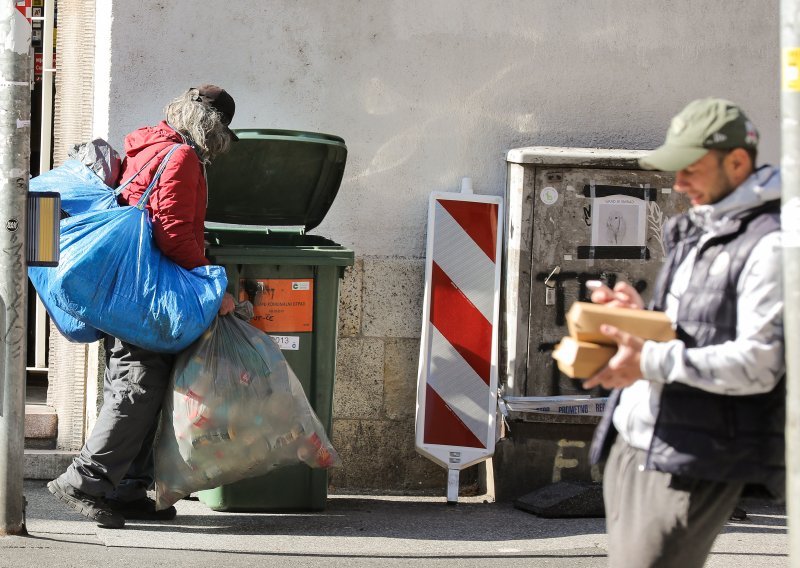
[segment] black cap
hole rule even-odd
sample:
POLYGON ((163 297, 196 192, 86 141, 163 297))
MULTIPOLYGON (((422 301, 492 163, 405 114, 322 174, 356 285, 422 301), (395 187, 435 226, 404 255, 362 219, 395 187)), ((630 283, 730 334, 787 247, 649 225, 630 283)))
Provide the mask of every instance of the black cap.
POLYGON ((229 125, 233 118, 235 111, 235 104, 234 100, 228 92, 221 87, 211 84, 206 84, 196 88, 198 92, 198 96, 197 100, 209 105, 218 111, 222 116, 222 121, 234 141, 238 141, 238 137, 230 130, 229 125))

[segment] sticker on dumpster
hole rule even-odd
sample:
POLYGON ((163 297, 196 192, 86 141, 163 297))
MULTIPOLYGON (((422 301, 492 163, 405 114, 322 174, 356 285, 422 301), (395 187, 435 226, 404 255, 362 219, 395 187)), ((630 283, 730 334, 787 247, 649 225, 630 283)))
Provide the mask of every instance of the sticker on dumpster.
POLYGON ((313 279, 240 279, 239 301, 251 301, 254 308, 254 316, 250 323, 259 329, 268 333, 305 332, 313 332, 313 279))
POLYGON ((300 336, 271 335, 270 336, 275 342, 281 350, 299 350, 300 336))

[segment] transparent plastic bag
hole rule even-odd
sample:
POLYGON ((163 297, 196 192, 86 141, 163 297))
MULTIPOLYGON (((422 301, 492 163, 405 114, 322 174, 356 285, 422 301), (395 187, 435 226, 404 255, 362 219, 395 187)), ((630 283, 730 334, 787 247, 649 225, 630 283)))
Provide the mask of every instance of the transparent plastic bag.
POLYGON ((171 384, 162 412, 160 433, 155 450, 155 483, 157 508, 165 508, 190 493, 265 474, 275 468, 302 462, 314 468, 338 467, 340 461, 321 424, 310 405, 299 381, 273 340, 260 330, 233 316, 218 316, 208 330, 188 349, 179 355, 173 370, 171 384))

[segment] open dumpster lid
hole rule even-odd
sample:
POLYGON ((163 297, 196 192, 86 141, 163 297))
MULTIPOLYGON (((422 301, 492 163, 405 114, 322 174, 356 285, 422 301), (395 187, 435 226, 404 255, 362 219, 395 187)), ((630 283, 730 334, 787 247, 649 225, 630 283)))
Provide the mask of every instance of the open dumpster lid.
POLYGON ((307 232, 321 223, 335 199, 343 176, 347 153, 347 149, 343 139, 337 136, 309 132, 267 129, 236 129, 236 133, 240 140, 233 143, 230 151, 216 158, 207 170, 209 194, 206 221, 239 225, 280 226, 303 226, 307 232))

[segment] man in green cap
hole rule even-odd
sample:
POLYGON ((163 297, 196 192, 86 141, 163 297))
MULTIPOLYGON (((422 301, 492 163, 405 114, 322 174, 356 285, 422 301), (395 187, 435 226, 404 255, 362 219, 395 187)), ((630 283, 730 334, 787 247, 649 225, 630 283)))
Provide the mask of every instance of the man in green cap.
MULTIPOLYGON (((603 483, 611 567, 675 566, 682 568, 702 566, 719 531, 730 516, 746 484, 763 487, 776 497, 783 497, 785 486, 784 438, 785 402, 780 230, 780 183, 778 170, 768 166, 756 167, 758 132, 737 105, 725 100, 710 98, 693 101, 672 120, 664 144, 639 161, 644 168, 676 172, 674 190, 689 197, 692 206, 688 213, 671 218, 663 229, 667 257, 656 282, 650 309, 665 311, 675 324, 678 339, 661 343, 646 341, 607 325, 602 330, 618 343, 618 351, 606 367, 584 383, 585 388, 601 386, 612 390, 605 415, 596 431, 591 453, 594 463, 607 457, 603 483)), ((593 291, 593 302, 643 309, 643 301, 633 287, 623 281, 612 290, 604 286, 593 291)))

